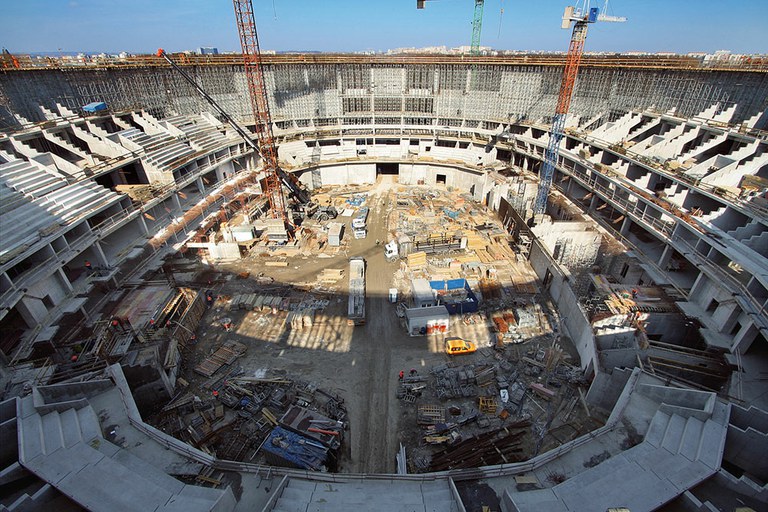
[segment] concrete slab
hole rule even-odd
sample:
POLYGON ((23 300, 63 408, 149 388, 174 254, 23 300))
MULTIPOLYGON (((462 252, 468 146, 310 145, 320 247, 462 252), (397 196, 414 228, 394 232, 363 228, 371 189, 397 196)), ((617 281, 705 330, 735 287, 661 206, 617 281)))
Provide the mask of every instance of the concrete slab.
POLYGON ((185 484, 166 474, 154 466, 133 455, 126 450, 121 449, 111 458, 117 463, 135 472, 143 477, 151 480, 153 484, 171 493, 176 494, 181 492, 184 488, 185 484))
POLYGON ((699 461, 682 464, 678 467, 669 467, 666 473, 667 480, 678 489, 681 493, 693 487, 713 475, 716 471, 699 461))
POLYGON ((140 477, 126 468, 116 464, 108 458, 103 458, 98 464, 86 466, 78 474, 70 474, 55 486, 66 494, 77 497, 77 501, 88 509, 94 512, 121 510, 155 510, 169 501, 172 494, 157 487, 151 482, 140 477))
POLYGON ((508 495, 514 506, 513 510, 517 510, 517 512, 536 512, 540 511, 555 512, 570 512, 566 506, 554 493, 551 489, 543 489, 508 495))
POLYGON ((44 457, 38 457, 31 461, 22 461, 24 466, 44 480, 58 488, 61 481, 72 474, 77 474, 90 464, 97 464, 100 460, 104 458, 104 455, 82 443, 78 443, 72 447, 59 450, 52 454, 44 457))

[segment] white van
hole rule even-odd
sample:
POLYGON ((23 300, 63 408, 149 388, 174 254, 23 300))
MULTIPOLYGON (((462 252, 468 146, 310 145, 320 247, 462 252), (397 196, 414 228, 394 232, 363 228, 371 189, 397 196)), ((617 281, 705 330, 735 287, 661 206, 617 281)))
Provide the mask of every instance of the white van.
POLYGON ((367 237, 367 230, 364 226, 362 229, 354 229, 353 234, 355 239, 363 239, 367 237))

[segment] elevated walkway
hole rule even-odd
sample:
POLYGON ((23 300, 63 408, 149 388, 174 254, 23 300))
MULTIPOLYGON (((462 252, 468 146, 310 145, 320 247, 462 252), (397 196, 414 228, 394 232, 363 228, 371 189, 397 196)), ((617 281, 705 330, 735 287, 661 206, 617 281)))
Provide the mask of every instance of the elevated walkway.
POLYGON ((455 500, 448 479, 440 479, 432 481, 414 482, 398 480, 360 480, 356 482, 317 482, 290 478, 287 482, 273 508, 266 508, 264 512, 351 512, 355 511, 378 512, 463 512, 463 506, 455 500))

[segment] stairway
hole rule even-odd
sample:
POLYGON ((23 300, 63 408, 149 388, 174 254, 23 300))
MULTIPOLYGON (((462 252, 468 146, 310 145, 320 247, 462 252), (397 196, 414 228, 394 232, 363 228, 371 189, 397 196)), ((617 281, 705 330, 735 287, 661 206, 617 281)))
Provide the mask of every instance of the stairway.
POLYGON ((653 510, 666 503, 715 474, 720 468, 727 430, 727 405, 716 404, 712 416, 704 421, 692 416, 686 418, 676 413, 668 414, 660 410, 654 415, 643 442, 551 488, 508 495, 511 500, 510 510, 517 512, 530 512, 544 510, 604 510, 621 505, 632 510, 653 510))
POLYGON ((351 482, 318 482, 306 480, 290 479, 272 510, 274 512, 343 512, 347 511, 386 512, 459 512, 460 508, 455 501, 447 479, 423 482, 394 480, 390 481, 374 480, 362 480, 351 482))
POLYGON ((100 423, 92 407, 88 404, 78 409, 68 407, 60 412, 54 410, 41 415, 34 406, 33 395, 19 400, 19 462, 28 470, 87 509, 94 511, 135 510, 161 510, 212 511, 225 493, 219 490, 186 485, 122 448, 102 438, 100 423))

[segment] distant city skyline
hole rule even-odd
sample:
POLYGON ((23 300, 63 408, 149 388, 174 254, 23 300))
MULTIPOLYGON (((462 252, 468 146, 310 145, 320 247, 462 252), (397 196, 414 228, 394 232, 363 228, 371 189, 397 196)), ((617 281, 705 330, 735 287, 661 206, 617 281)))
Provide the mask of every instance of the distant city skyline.
MULTIPOLYGON (((27 0, 8 3, 3 10, 6 23, 0 37, 0 45, 15 53, 119 53, 153 53, 160 46, 170 52, 193 51, 201 47, 217 47, 220 52, 240 51, 231 0, 130 0, 27 0)), ((416 10, 416 0, 398 0, 362 2, 349 0, 253 0, 262 49, 278 51, 321 51, 334 52, 386 51, 390 49, 445 46, 449 48, 469 45, 474 4, 472 0, 427 1, 425 9, 416 10)), ((768 1, 660 0, 633 1, 615 0, 607 13, 629 18, 626 23, 599 22, 590 27, 585 50, 591 52, 671 52, 678 53, 728 51, 741 54, 768 53, 768 37, 764 23, 768 16, 768 1)), ((566 51, 571 31, 560 30, 560 17, 569 0, 548 0, 524 3, 514 0, 486 0, 481 45, 499 50, 540 51, 566 51)), ((591 4, 602 8, 603 1, 591 4)))

